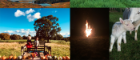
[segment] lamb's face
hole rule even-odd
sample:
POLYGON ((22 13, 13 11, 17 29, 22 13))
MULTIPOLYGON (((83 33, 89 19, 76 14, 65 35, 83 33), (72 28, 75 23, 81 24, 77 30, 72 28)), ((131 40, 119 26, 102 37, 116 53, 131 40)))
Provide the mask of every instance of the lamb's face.
POLYGON ((134 25, 133 25, 131 20, 123 20, 123 24, 122 22, 124 28, 128 31, 133 31, 135 29, 134 25))

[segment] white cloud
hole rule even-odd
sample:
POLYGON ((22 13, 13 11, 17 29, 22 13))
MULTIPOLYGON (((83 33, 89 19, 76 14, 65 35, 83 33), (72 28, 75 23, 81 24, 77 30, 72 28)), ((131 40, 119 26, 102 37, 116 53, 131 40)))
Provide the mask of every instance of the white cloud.
POLYGON ((31 22, 35 20, 36 19, 41 18, 40 13, 38 12, 33 15, 33 17, 30 13, 27 17, 28 21, 31 22))
MULTIPOLYGON (((11 34, 15 34, 23 36, 23 35, 28 36, 30 33, 31 36, 35 36, 36 35, 36 31, 30 31, 30 29, 25 29, 27 30, 21 29, 20 30, 12 31, 13 30, 4 31, 4 33, 9 33, 11 36, 11 34)), ((59 33, 64 37, 70 37, 70 33, 59 33)))
POLYGON ((34 15, 33 17, 30 13, 27 17, 28 21, 30 22, 34 21, 35 17, 34 19, 34 15))
POLYGON ((15 13, 15 16, 18 17, 23 15, 24 17, 25 15, 25 13, 19 10, 18 9, 15 13))
POLYGON ((59 33, 64 37, 70 37, 70 33, 59 33))
POLYGON ((26 14, 29 14, 35 12, 35 9, 34 11, 31 7, 29 11, 28 9, 26 12, 26 14))
POLYGON ((34 14, 34 18, 38 18, 36 19, 41 18, 40 13, 38 12, 34 14))
POLYGON ((11 36, 11 34, 15 34, 23 36, 23 35, 28 36, 30 33, 31 36, 35 36, 36 35, 36 31, 30 31, 30 29, 24 30, 25 29, 22 29, 14 31, 8 30, 9 31, 4 31, 4 33, 9 33, 11 36))
POLYGON ((19 30, 16 30, 16 32, 19 32, 19 30))
POLYGON ((9 31, 5 31, 3 32, 13 33, 15 31, 7 30, 9 31))
POLYGON ((28 21, 31 22, 35 20, 36 19, 41 18, 40 14, 41 16, 41 13, 39 12, 37 12, 33 15, 30 14, 36 11, 31 8, 25 12, 18 10, 15 12, 15 17, 17 17, 22 16, 22 15, 27 17, 28 21))

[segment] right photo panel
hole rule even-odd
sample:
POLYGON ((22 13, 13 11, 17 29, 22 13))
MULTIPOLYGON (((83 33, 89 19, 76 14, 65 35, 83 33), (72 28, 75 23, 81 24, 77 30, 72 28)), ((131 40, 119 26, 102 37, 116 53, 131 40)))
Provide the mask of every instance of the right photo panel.
POLYGON ((110 8, 109 11, 109 23, 110 27, 109 25, 110 35, 110 40, 109 55, 110 58, 108 59, 113 60, 139 60, 140 58, 140 40, 139 42, 140 36, 139 38, 140 34, 140 29, 138 29, 140 25, 140 8, 110 8))

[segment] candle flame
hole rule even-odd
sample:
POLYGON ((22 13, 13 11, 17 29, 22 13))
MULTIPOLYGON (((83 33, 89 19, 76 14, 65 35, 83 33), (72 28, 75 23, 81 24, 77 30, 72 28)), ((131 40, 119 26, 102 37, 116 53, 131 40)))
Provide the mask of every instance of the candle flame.
POLYGON ((92 30, 90 27, 89 25, 88 27, 88 23, 86 19, 86 31, 85 29, 86 33, 87 38, 91 33, 91 29, 92 30))

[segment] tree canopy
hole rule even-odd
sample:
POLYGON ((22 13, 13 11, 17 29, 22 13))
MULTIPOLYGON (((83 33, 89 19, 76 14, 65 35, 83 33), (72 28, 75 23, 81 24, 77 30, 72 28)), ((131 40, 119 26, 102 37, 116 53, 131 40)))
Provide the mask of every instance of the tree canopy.
POLYGON ((36 20, 34 24, 35 27, 34 28, 36 32, 36 36, 41 37, 39 38, 47 39, 47 41, 48 43, 50 38, 56 36, 54 35, 58 35, 56 34, 61 31, 61 28, 57 26, 59 26, 59 23, 57 23, 58 19, 57 17, 53 17, 53 15, 48 15, 50 16, 45 16, 41 18, 36 20))
POLYGON ((9 40, 10 39, 10 35, 7 33, 0 33, 0 38, 3 40, 9 40))

